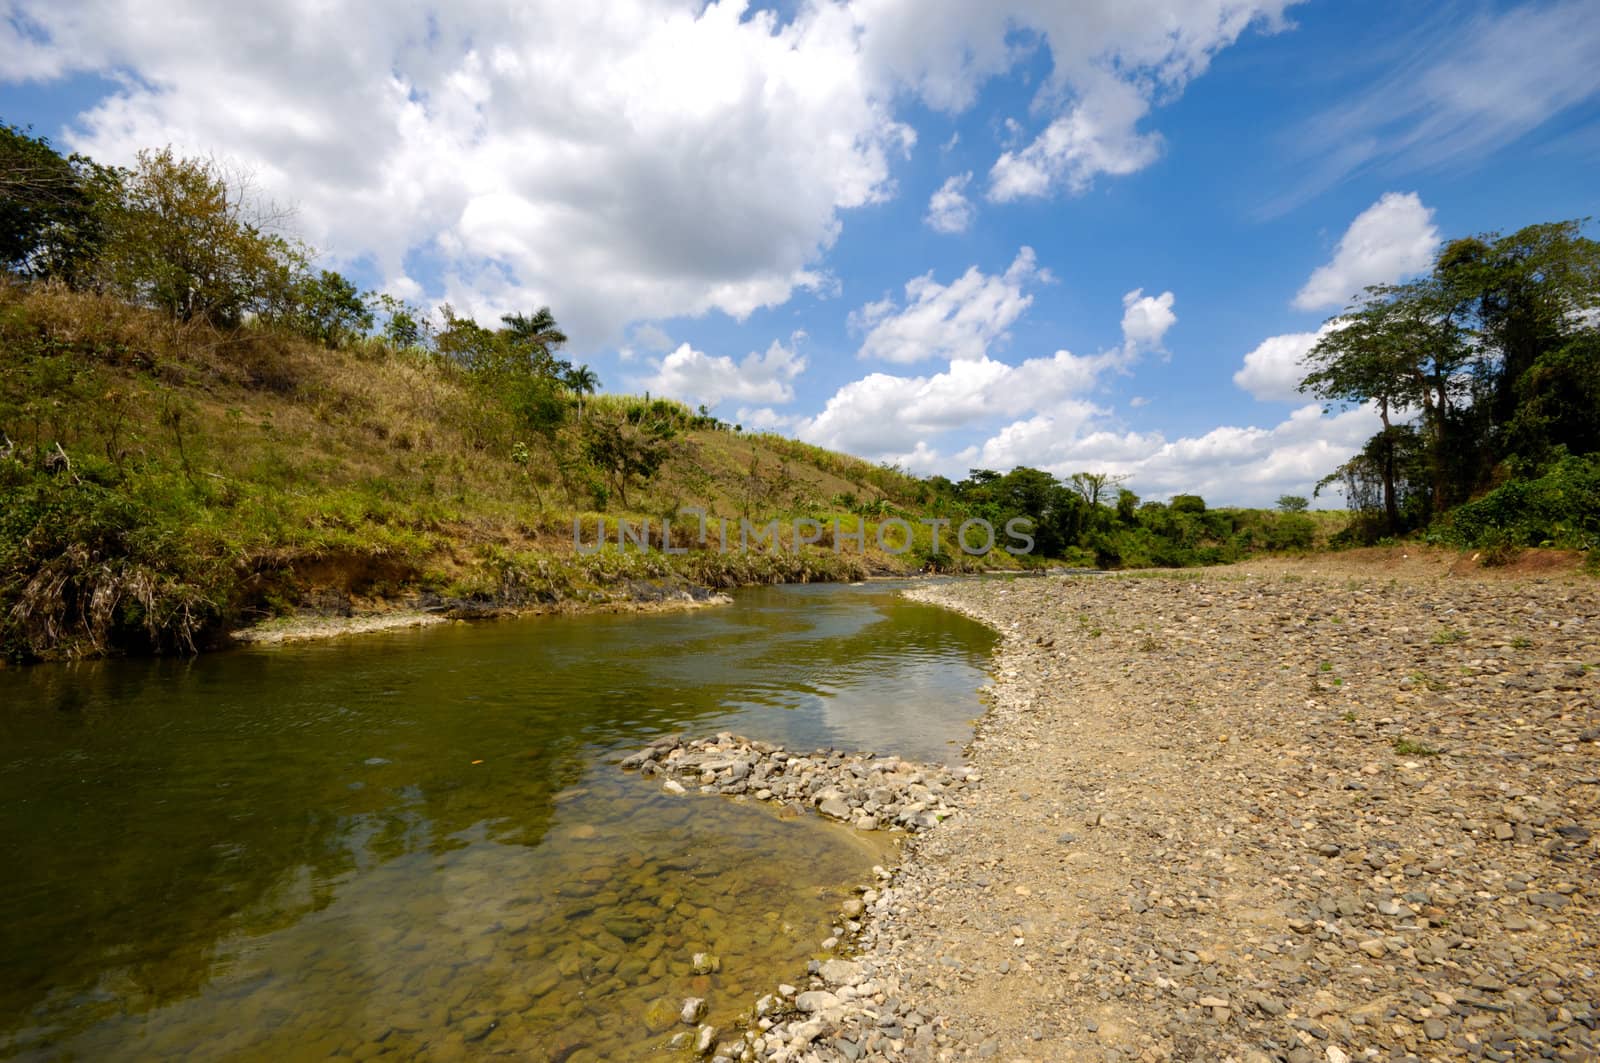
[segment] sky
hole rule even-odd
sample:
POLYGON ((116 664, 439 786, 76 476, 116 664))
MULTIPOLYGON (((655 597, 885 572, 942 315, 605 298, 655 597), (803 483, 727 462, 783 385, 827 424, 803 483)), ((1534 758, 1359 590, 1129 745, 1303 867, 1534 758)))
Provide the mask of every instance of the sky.
POLYGON ((1310 490, 1377 428, 1370 409, 1327 409, 1297 392, 1298 364, 1325 323, 1364 288, 1425 272, 1443 240, 1595 213, 1600 139, 1600 1, 1399 4, 1361 0, 928 0, 461 2, 295 0, 240 9, 208 0, 0 0, 0 118, 113 164, 154 146, 215 157, 247 171, 324 260, 368 287, 494 323, 500 314, 548 305, 607 390, 672 395, 751 429, 773 430, 929 475, 1016 467, 1120 473, 1143 498, 1200 492, 1211 504, 1261 504, 1310 490))

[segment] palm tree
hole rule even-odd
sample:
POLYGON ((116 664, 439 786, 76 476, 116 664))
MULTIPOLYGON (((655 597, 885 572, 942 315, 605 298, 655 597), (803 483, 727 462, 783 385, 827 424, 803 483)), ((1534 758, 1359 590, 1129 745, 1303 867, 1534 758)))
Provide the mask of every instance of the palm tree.
POLYGON ((565 344, 569 338, 559 329, 549 306, 543 306, 531 315, 520 313, 502 315, 501 319, 505 327, 502 331, 509 339, 513 348, 523 348, 527 353, 530 367, 537 375, 556 376, 570 368, 569 364, 554 357, 553 351, 565 344))
POLYGON ((578 396, 578 406, 579 420, 583 418, 584 405, 583 396, 595 393, 600 385, 600 380, 594 370, 585 364, 569 369, 565 375, 565 385, 578 396))

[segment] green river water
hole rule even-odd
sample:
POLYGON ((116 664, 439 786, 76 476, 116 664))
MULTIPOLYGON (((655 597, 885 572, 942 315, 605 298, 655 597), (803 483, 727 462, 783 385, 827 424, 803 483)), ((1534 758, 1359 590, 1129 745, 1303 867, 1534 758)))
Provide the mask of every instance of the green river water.
POLYGON ((724 1024, 782 979, 799 979, 854 885, 885 859, 885 841, 807 816, 783 821, 769 807, 695 794, 674 798, 615 763, 660 733, 733 731, 806 749, 826 745, 953 761, 969 736, 993 635, 964 617, 900 599, 895 585, 771 587, 741 592, 733 605, 678 614, 562 617, 434 627, 176 660, 108 662, 0 670, 0 1058, 36 1059, 454 1059, 496 1054, 571 1061, 646 1058, 674 1032, 681 998, 706 997, 712 1022, 724 1024), (718 955, 720 972, 696 976, 689 959, 698 950, 718 955))

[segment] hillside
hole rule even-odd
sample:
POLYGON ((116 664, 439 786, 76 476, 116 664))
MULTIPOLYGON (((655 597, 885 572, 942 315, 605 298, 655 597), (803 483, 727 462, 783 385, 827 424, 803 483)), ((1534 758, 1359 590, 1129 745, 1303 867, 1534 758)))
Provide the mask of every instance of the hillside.
MULTIPOLYGON (((0 284, 0 339, 5 357, 0 386, 0 483, 7 497, 0 525, 5 647, 10 656, 204 647, 233 625, 298 610, 346 611, 405 599, 460 612, 599 601, 653 591, 635 581, 712 586, 916 571, 928 561, 915 550, 900 557, 869 546, 775 551, 694 550, 678 557, 615 548, 578 557, 572 521, 581 518, 588 547, 602 518, 614 545, 618 520, 649 521, 658 547, 662 519, 690 506, 736 522, 807 517, 855 528, 867 512, 917 518, 933 498, 929 485, 901 473, 780 437, 746 434, 665 401, 595 395, 552 434, 534 436, 504 404, 486 400, 468 373, 430 352, 369 341, 332 349, 274 330, 186 325, 112 299, 52 287, 0 284), (585 425, 657 430, 659 465, 646 475, 605 466, 583 449, 585 425)), ((673 538, 688 547, 695 525, 679 520, 673 538)), ((1015 564, 1003 553, 984 564, 1015 564)), ((944 564, 976 564, 957 554, 944 564)))

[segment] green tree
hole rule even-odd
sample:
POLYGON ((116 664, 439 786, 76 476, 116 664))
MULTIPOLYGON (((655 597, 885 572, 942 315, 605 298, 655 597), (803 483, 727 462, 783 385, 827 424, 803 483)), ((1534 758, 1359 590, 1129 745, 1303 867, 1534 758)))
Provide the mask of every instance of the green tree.
POLYGON ((1441 509, 1445 503, 1444 458, 1449 410, 1462 388, 1461 370, 1469 354, 1431 281, 1409 285, 1371 287, 1359 308, 1331 320, 1332 327, 1305 357, 1309 371, 1298 388, 1323 400, 1348 406, 1371 403, 1376 407, 1382 426, 1375 455, 1382 484, 1382 510, 1387 533, 1400 531, 1396 422, 1419 410, 1429 446, 1433 506, 1441 509))
POLYGON ((1563 453, 1578 455, 1600 452, 1600 330, 1589 329, 1556 350, 1542 354, 1517 382, 1517 404, 1507 431, 1506 447, 1509 453, 1532 463, 1537 469, 1563 453))
POLYGON ((1277 508, 1284 513, 1301 513, 1309 509, 1309 500, 1303 496, 1285 494, 1280 496, 1276 502, 1277 508))
POLYGON ((315 275, 306 275, 296 282, 292 295, 295 306, 294 318, 301 332, 331 348, 338 348, 356 337, 366 334, 373 326, 375 314, 353 282, 336 272, 323 270, 315 275))
MULTIPOLYGON (((587 365, 581 365, 568 370, 564 377, 564 383, 578 398, 578 416, 582 421, 584 408, 584 397, 595 393, 600 385, 600 380, 596 372, 587 365)), ((702 407, 703 415, 706 408, 702 407)))
POLYGON ((570 363, 556 357, 554 352, 566 343, 568 338, 558 327, 548 306, 540 308, 531 315, 519 313, 503 315, 500 334, 505 341, 504 351, 511 364, 508 368, 514 374, 527 374, 560 379, 573 368, 570 363))
POLYGON ((5 123, 0 123, 0 267, 27 277, 60 279, 75 286, 85 280, 106 239, 108 209, 120 199, 122 173, 77 154, 62 157, 46 139, 5 123))
POLYGON ((1079 472, 1071 475, 1067 485, 1077 493, 1091 506, 1099 505, 1108 492, 1125 481, 1128 477, 1102 473, 1079 472))
POLYGON ((113 284, 134 300, 161 310, 183 322, 202 320, 218 326, 238 326, 248 315, 279 316, 289 307, 293 277, 301 271, 305 257, 303 251, 272 231, 286 216, 260 203, 252 194, 247 179, 229 173, 213 160, 184 159, 168 148, 157 152, 143 151, 127 180, 125 195, 114 215, 104 260, 113 284))
POLYGON ((1451 312, 1472 335, 1475 356, 1492 374, 1492 424, 1505 426, 1515 415, 1521 380, 1545 354, 1562 348, 1581 332, 1596 327, 1587 313, 1600 305, 1600 243, 1581 235, 1586 218, 1528 226, 1506 237, 1493 232, 1451 242, 1440 254, 1436 274, 1443 295, 1451 305, 1451 312))
POLYGON ((650 417, 636 422, 609 416, 595 416, 587 419, 582 425, 582 443, 584 455, 593 466, 602 471, 624 506, 629 506, 628 487, 636 481, 646 482, 654 476, 673 451, 673 441, 677 434, 676 425, 669 419, 650 417))
POLYGON ((387 293, 380 293, 377 297, 377 306, 384 316, 381 334, 385 340, 395 348, 403 350, 422 345, 429 336, 428 324, 422 312, 405 301, 387 293))
POLYGON ((1196 514, 1202 514, 1206 512, 1206 505, 1204 500, 1201 496, 1190 494, 1179 494, 1173 496, 1170 501, 1170 509, 1174 512, 1196 514))

